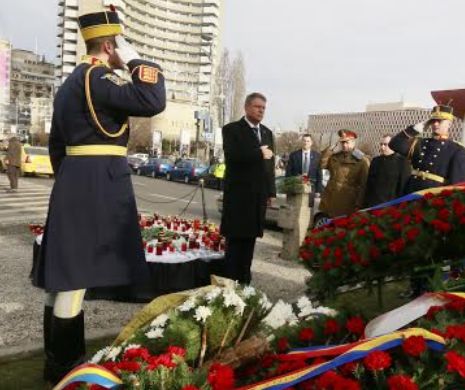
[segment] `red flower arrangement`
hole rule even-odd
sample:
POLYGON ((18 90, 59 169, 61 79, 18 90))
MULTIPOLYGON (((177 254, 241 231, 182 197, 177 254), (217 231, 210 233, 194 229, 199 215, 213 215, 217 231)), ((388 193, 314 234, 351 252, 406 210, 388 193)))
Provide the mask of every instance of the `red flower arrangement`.
POLYGON ((374 351, 369 354, 364 358, 363 363, 366 368, 370 371, 381 371, 390 367, 392 362, 391 356, 387 353, 383 351, 374 351))
POLYGON ((309 231, 300 250, 300 257, 305 265, 313 274, 308 283, 311 290, 319 292, 331 292, 336 287, 343 285, 353 285, 373 280, 380 280, 387 276, 407 276, 415 265, 424 265, 426 261, 440 266, 444 260, 459 260, 465 254, 465 244, 461 238, 465 235, 465 185, 453 190, 448 189, 436 194, 428 193, 423 198, 372 211, 361 211, 345 217, 335 219, 328 225, 309 231))
POLYGON ((233 388, 235 383, 234 378, 234 372, 229 366, 217 363, 214 363, 210 368, 208 375, 208 381, 212 388, 212 390, 228 390, 233 388))
POLYGON ((362 336, 364 332, 365 328, 365 324, 363 319, 359 316, 355 316, 350 318, 349 318, 346 323, 346 327, 349 332, 353 334, 358 336, 362 336))

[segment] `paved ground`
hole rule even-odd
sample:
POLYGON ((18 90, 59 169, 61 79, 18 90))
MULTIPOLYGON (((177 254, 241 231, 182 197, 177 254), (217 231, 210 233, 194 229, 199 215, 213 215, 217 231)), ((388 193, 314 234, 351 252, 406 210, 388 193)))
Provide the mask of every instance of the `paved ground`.
MULTIPOLYGON (((26 199, 21 202, 14 201, 15 206, 8 209, 1 203, 11 201, 12 197, 4 194, 5 177, 0 175, 0 343, 0 355, 8 354, 35 348, 41 343, 41 320, 43 304, 43 292, 31 286, 28 276, 31 267, 33 239, 27 228, 27 221, 38 221, 45 213, 39 214, 32 211, 28 214, 25 210, 29 207, 33 209, 36 187, 42 188, 41 194, 49 192, 51 182, 47 179, 23 179, 22 192, 26 199), (1 213, 10 210, 7 220, 1 213), (32 187, 31 194, 26 195, 28 186, 32 187), (16 215, 12 210, 17 210, 16 215)), ((258 241, 253 266, 253 284, 268 293, 273 300, 281 298, 291 300, 303 294, 305 289, 305 278, 309 275, 305 269, 296 264, 283 261, 278 258, 282 234, 275 230, 267 230, 264 238, 258 241)), ((85 302, 87 336, 93 337, 116 332, 141 308, 142 304, 132 304, 103 301, 85 302)), ((145 199, 150 193, 158 195, 153 198, 164 199, 188 192, 195 187, 176 183, 169 183, 148 178, 134 178, 136 193, 145 199)), ((175 214, 183 202, 177 202, 173 204, 158 204, 147 202, 138 206, 165 214, 175 214)), ((208 190, 209 208, 212 221, 218 221, 219 217, 213 200, 219 192, 208 190)), ((188 215, 201 217, 200 202, 191 210, 188 215)))

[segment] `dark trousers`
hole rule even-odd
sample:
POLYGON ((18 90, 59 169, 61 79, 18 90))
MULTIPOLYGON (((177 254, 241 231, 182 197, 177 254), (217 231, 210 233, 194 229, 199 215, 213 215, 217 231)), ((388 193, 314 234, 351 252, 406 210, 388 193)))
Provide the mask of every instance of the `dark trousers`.
POLYGON ((18 179, 20 175, 20 167, 9 165, 7 169, 7 173, 10 184, 11 189, 17 189, 18 187, 18 179))
POLYGON ((240 284, 250 284, 251 280, 251 266, 253 257, 256 238, 239 238, 232 237, 226 238, 225 265, 225 272, 227 277, 233 280, 237 280, 240 284))

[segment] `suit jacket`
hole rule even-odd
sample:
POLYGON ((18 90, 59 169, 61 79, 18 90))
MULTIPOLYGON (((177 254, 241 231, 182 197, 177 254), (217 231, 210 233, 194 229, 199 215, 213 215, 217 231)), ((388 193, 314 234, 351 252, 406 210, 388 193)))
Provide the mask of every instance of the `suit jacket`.
POLYGON ((226 169, 224 179, 224 187, 223 210, 221 226, 221 233, 227 237, 239 237, 246 238, 262 236, 265 217, 267 198, 276 196, 274 165, 275 167, 274 157, 269 160, 264 160, 260 149, 260 145, 268 145, 274 153, 274 142, 272 132, 266 127, 260 124, 261 138, 261 143, 243 117, 241 120, 226 125, 223 129, 223 145, 226 169))
MULTIPOLYGON (((322 178, 320 166, 320 162, 321 154, 315 151, 310 151, 310 161, 309 170, 310 171, 306 172, 313 186, 313 192, 321 193, 323 189, 322 186, 322 178)), ((302 175, 303 163, 303 150, 298 150, 290 153, 288 164, 286 170, 286 177, 297 176, 302 175)))

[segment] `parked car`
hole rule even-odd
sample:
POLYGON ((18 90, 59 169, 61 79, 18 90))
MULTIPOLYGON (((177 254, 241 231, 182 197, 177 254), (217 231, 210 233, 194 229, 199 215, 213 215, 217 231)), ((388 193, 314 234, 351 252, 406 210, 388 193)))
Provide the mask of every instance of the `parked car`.
POLYGON ((149 159, 149 155, 145 153, 136 153, 131 155, 128 157, 133 157, 138 158, 144 161, 145 162, 149 159))
POLYGON ((32 146, 25 146, 23 150, 24 150, 24 156, 22 165, 21 170, 23 175, 33 175, 40 174, 47 175, 53 177, 54 172, 51 163, 48 148, 44 147, 32 146))
POLYGON ((172 170, 166 174, 166 179, 169 180, 180 181, 184 181, 186 184, 192 181, 197 181, 208 170, 208 166, 195 159, 182 159, 177 162, 172 170))
MULTIPOLYGON (((276 198, 272 200, 271 204, 267 206, 266 214, 265 218, 267 223, 276 225, 278 222, 278 216, 280 207, 286 205, 286 195, 282 193, 277 193, 276 198)), ((321 198, 314 198, 314 204, 312 210, 312 217, 311 215, 312 226, 319 222, 321 219, 328 218, 325 214, 319 211, 319 206, 321 198)), ((325 187, 329 179, 329 171, 325 169, 322 172, 323 179, 322 180, 323 187, 325 187)), ((220 213, 222 213, 223 205, 223 194, 217 197, 217 208, 220 213)), ((275 179, 276 188, 279 189, 281 181, 285 179, 285 176, 280 176, 275 179)))
POLYGON ((133 172, 136 172, 139 168, 141 166, 145 163, 144 162, 141 158, 130 156, 127 157, 129 167, 130 167, 133 172))
POLYGON ((166 176, 166 174, 172 170, 174 165, 170 160, 161 158, 149 158, 146 163, 142 165, 136 170, 136 174, 145 176, 158 177, 166 176))

